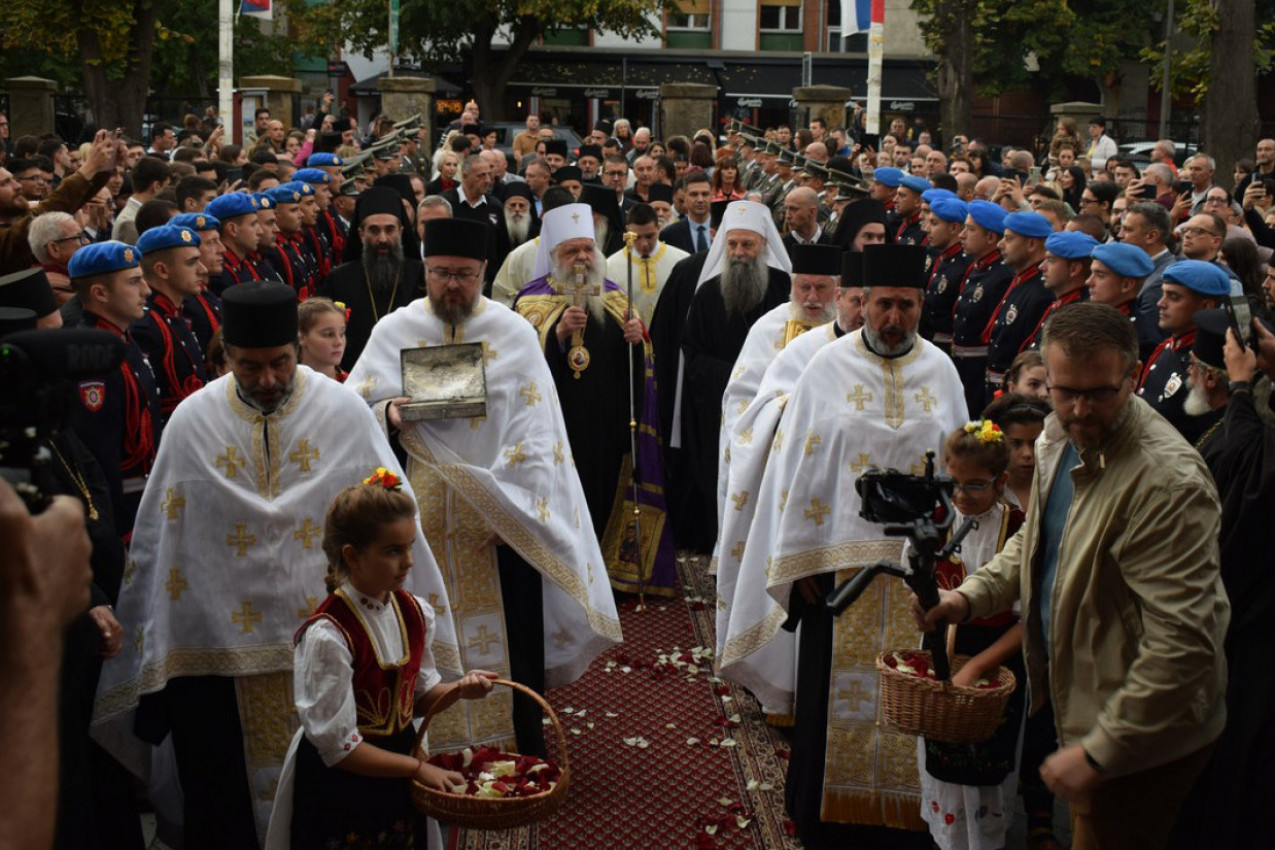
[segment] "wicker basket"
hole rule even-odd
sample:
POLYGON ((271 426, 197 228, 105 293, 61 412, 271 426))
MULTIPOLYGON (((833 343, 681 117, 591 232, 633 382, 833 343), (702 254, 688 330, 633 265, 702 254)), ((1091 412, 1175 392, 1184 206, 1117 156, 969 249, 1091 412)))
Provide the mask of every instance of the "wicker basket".
MULTIPOLYGON (((443 822, 470 828, 495 830, 515 828, 545 819, 557 810, 565 800, 570 778, 565 733, 555 713, 539 694, 523 685, 512 681, 496 679, 493 684, 506 686, 528 696, 538 703, 550 720, 557 739, 557 765, 560 770, 560 779, 552 789, 532 796, 509 798, 487 798, 436 791, 413 780, 411 784, 411 798, 414 806, 422 813, 443 822)), ((450 707, 459 700, 459 690, 452 690, 446 697, 437 701, 423 719, 414 750, 415 757, 425 760, 430 756, 424 745, 424 737, 434 716, 450 707)))
MULTIPOLYGON (((886 723, 904 733, 922 736, 933 740, 957 743, 980 743, 989 739, 1001 723, 1006 705, 1016 685, 1015 675, 1003 665, 997 669, 994 688, 968 688, 955 686, 949 681, 940 682, 901 672, 887 664, 884 660, 895 651, 888 650, 877 657, 876 664, 881 683, 881 713, 886 723)), ((969 656, 957 655, 951 657, 951 668, 954 673, 969 660, 969 656)), ((931 653, 925 650, 922 655, 930 659, 931 653)))

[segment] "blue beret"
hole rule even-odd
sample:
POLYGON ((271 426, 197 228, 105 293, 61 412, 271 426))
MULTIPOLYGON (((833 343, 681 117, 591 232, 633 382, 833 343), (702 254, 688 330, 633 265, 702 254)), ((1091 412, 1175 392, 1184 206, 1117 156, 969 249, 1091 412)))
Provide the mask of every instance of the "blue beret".
POLYGON ((974 200, 968 203, 968 215, 981 227, 994 233, 1003 234, 1007 212, 997 204, 983 200, 974 200))
POLYGON ((210 230, 218 230, 221 222, 216 218, 206 213, 185 213, 171 218, 169 224, 190 229, 198 233, 210 230))
POLYGON ((1149 255, 1137 246, 1125 243, 1099 244, 1091 250, 1090 256, 1101 262, 1117 275, 1134 278, 1144 278, 1151 273, 1154 267, 1149 255))
POLYGON ((1057 257, 1068 260, 1077 260, 1089 258, 1094 249, 1100 245, 1098 241, 1088 234, 1078 231, 1064 231, 1053 233, 1047 237, 1045 243, 1045 248, 1047 252, 1057 257))
POLYGON ((335 154, 331 153, 313 153, 306 160, 306 164, 307 168, 322 167, 336 167, 343 166, 345 163, 343 159, 335 154))
POLYGON ((969 214, 968 204, 952 194, 937 196, 930 201, 930 210, 943 221, 954 223, 958 222, 963 223, 969 214))
POLYGON ((179 247, 199 247, 202 239, 191 229, 170 224, 147 229, 139 238, 136 246, 138 251, 144 256, 151 253, 179 247))
POLYGON ((897 188, 900 184, 904 174, 903 170, 888 166, 884 167, 876 168, 872 176, 875 181, 891 188, 897 188))
POLYGON ((296 171, 293 175, 293 180, 310 184, 329 184, 332 178, 329 173, 318 168, 307 167, 296 171))
MULTIPOLYGON (((1183 260, 1171 264, 1162 272, 1163 281, 1179 284, 1201 295, 1212 297, 1228 296, 1231 292, 1231 281, 1225 271, 1218 266, 1208 262, 1195 260, 1183 260)), ((85 249, 81 248, 73 256, 73 260, 85 249)))
POLYGON ((1039 213, 1031 212, 1015 212, 1007 215, 1004 220, 1004 229, 1031 238, 1046 238, 1054 232, 1049 220, 1039 213))
MULTIPOLYGON (((314 189, 312 185, 300 181, 294 180, 281 184, 280 188, 287 188, 295 191, 299 193, 301 197, 311 196, 314 195, 314 189)), ((271 195, 272 199, 275 196, 271 195)))
POLYGON ((70 259, 68 271, 69 277, 73 279, 108 274, 122 270, 134 268, 139 265, 141 253, 133 246, 114 240, 81 246, 70 259))
POLYGON ((954 198, 958 198, 957 194, 950 190, 941 188, 932 187, 922 192, 921 196, 924 203, 931 204, 936 198, 944 196, 954 198))
POLYGON ((284 203, 289 204, 294 204, 299 203, 302 193, 300 189, 295 187, 291 187, 290 184, 284 184, 268 190, 263 194, 276 205, 284 203))
POLYGON ((904 175, 900 181, 900 185, 919 195, 933 188, 929 180, 917 176, 909 175, 904 175))
POLYGON ((223 222, 243 215, 254 214, 258 211, 258 205, 252 195, 242 192, 231 192, 213 199, 205 208, 206 212, 223 222))

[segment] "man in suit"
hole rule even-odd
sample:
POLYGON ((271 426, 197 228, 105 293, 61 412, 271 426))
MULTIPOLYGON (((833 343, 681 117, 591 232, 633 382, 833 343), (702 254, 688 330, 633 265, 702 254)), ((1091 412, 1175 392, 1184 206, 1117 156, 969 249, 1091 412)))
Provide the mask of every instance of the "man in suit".
POLYGON ((685 201, 686 217, 662 229, 659 240, 692 254, 708 250, 712 240, 710 229, 710 220, 712 185, 707 175, 702 172, 693 172, 685 177, 685 201))
POLYGON ((817 194, 812 188, 802 186, 790 191, 783 204, 787 232, 781 239, 791 257, 794 246, 801 244, 835 244, 831 235, 823 229, 819 222, 819 199, 817 194))
POLYGON ((503 227, 503 211, 500 201, 490 193, 493 177, 491 163, 480 154, 474 154, 466 157, 462 163, 460 184, 444 193, 443 197, 450 203, 453 217, 480 222, 489 227, 489 238, 487 272, 487 286, 488 292, 496 272, 504 260, 507 246, 502 254, 501 245, 508 246, 508 240, 498 233, 503 227))

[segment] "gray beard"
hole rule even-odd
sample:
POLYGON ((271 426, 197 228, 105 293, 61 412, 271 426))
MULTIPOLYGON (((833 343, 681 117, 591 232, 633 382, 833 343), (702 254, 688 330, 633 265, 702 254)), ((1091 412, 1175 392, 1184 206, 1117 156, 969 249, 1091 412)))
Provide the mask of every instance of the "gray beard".
POLYGON ((721 292, 724 306, 728 316, 737 313, 743 317, 760 304, 765 295, 769 280, 769 271, 764 259, 760 256, 754 260, 739 258, 726 258, 721 277, 721 292))
POLYGON ((506 230, 510 240, 510 247, 516 247, 527 241, 530 228, 530 215, 526 214, 516 217, 506 211, 505 220, 506 230))
POLYGON ((866 321, 862 327, 863 333, 866 341, 871 350, 881 357, 890 358, 900 356, 911 350, 917 340, 915 331, 909 332, 901 342, 893 346, 886 345, 876 331, 866 321))
POLYGON ((604 218, 595 218, 595 243, 600 246, 606 246, 609 234, 609 220, 604 218))
POLYGON ((1211 412, 1212 410, 1207 396, 1202 388, 1195 386, 1191 386, 1187 397, 1184 402, 1183 411, 1190 416, 1202 416, 1211 412))
POLYGON ((398 280, 403 261, 403 251, 401 243, 393 245, 389 254, 382 254, 376 251, 375 245, 370 248, 365 242, 363 263, 368 282, 373 290, 380 293, 390 292, 398 280))
MULTIPOLYGON (((601 323, 605 321, 605 310, 603 297, 605 293, 605 259, 599 250, 595 252, 592 266, 586 274, 585 281, 588 286, 595 287, 603 295, 591 295, 587 297, 586 308, 592 320, 601 323)), ((565 282, 572 282, 575 278, 572 266, 554 262, 553 277, 560 293, 570 298, 565 282)))

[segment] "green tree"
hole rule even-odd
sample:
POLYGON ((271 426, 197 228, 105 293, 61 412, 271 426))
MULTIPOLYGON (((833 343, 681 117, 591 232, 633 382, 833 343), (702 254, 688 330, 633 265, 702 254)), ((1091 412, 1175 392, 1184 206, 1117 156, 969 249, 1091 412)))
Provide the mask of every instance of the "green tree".
MULTIPOLYGON (((400 27, 400 55, 432 68, 449 61, 465 64, 476 97, 487 117, 503 118, 505 90, 518 63, 544 34, 564 29, 589 28, 628 37, 659 34, 658 12, 673 0, 487 0, 460 2, 403 2, 400 27), (509 42, 506 49, 495 45, 498 33, 509 42)), ((298 11, 298 40, 317 54, 331 54, 344 43, 370 56, 374 50, 386 47, 388 23, 387 4, 382 0, 343 0, 298 11)))

